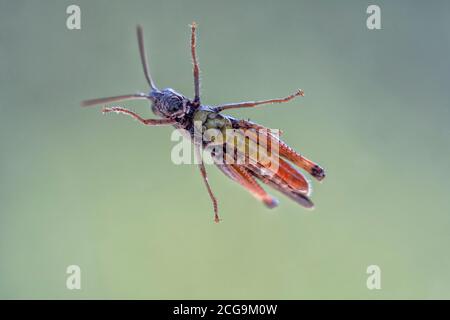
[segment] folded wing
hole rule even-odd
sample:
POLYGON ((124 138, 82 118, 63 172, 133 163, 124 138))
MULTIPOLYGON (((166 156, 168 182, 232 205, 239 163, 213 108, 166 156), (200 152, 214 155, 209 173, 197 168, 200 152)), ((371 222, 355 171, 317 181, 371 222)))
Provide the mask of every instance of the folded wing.
POLYGON ((255 178, 284 194, 299 204, 307 208, 313 208, 314 204, 309 198, 311 191, 311 185, 308 179, 288 161, 293 163, 311 173, 313 168, 317 166, 291 149, 268 129, 250 122, 241 120, 236 120, 236 129, 233 135, 225 137, 225 144, 224 153, 228 153, 228 158, 222 158, 222 162, 216 161, 216 165, 229 177, 243 186, 254 196, 265 203, 269 207, 274 207, 277 203, 275 199, 266 193, 262 187, 258 184, 255 178), (261 129, 263 137, 266 135, 267 139, 261 139, 261 129), (273 148, 276 142, 278 148, 273 148))

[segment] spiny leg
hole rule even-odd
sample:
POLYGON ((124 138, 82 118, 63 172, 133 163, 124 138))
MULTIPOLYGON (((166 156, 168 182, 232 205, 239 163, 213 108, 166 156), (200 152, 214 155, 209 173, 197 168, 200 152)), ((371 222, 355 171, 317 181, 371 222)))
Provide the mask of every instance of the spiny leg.
POLYGON ((193 103, 200 106, 200 86, 199 71, 199 67, 197 59, 196 50, 196 29, 197 27, 196 22, 192 22, 191 27, 191 51, 193 66, 194 85, 195 95, 193 103))
POLYGON ((173 124, 177 121, 170 119, 145 119, 140 116, 137 114, 127 109, 120 107, 108 107, 110 108, 105 108, 101 111, 104 113, 114 112, 117 113, 125 114, 130 116, 142 123, 146 125, 168 125, 173 124))
POLYGON ((245 108, 254 107, 258 105, 266 104, 281 103, 287 102, 293 99, 298 96, 304 96, 304 91, 300 89, 297 92, 284 98, 259 101, 252 101, 220 105, 214 108, 215 110, 219 112, 228 109, 245 108))
POLYGON ((278 140, 279 145, 279 151, 280 155, 284 157, 306 171, 319 181, 323 180, 326 176, 325 171, 321 166, 306 158, 294 150, 281 140, 278 140))
POLYGON ((215 223, 219 223, 221 219, 219 218, 218 211, 218 205, 217 200, 212 191, 211 187, 209 183, 207 174, 205 166, 202 157, 200 149, 200 147, 196 145, 194 145, 196 156, 200 162, 199 163, 199 167, 202 177, 207 189, 209 195, 213 204, 214 212, 214 219, 215 223))

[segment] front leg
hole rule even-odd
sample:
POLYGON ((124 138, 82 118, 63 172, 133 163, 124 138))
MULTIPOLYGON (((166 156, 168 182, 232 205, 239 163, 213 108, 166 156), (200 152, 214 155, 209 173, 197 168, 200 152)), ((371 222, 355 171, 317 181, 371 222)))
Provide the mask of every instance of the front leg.
POLYGON ((176 123, 176 121, 172 119, 145 119, 140 116, 137 114, 127 109, 120 107, 107 107, 102 110, 103 113, 115 112, 116 113, 129 115, 130 116, 142 123, 146 125, 170 125, 176 123))
POLYGON ((191 25, 191 51, 193 66, 194 86, 195 96, 193 102, 196 106, 200 106, 200 90, 199 67, 197 59, 196 50, 196 29, 197 25, 194 21, 191 25))

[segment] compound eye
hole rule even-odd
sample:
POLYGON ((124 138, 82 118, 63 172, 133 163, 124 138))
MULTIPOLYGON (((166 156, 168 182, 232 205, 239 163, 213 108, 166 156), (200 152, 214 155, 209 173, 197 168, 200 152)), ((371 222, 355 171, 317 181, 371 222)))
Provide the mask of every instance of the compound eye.
POLYGON ((177 98, 173 98, 169 100, 168 109, 169 112, 175 112, 181 110, 183 106, 183 103, 181 99, 177 98))

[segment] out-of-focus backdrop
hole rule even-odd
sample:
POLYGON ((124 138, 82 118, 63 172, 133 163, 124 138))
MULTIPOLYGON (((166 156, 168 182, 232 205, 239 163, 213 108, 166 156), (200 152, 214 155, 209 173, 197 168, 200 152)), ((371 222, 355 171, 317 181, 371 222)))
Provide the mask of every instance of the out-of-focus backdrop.
MULTIPOLYGON (((450 298, 450 163, 450 91, 450 3, 446 1, 291 1, 12 1, 0 0, 0 298, 181 298, 239 298, 296 299, 321 298, 450 298), (135 34, 135 24, 143 24, 153 77, 160 87, 171 87, 192 97, 193 88, 188 26, 194 19, 199 25, 198 51, 202 75, 202 94, 204 104, 282 97, 302 87, 307 95, 290 103, 228 112, 284 131, 285 142, 325 167, 329 176, 320 184, 313 181, 316 209, 310 213, 274 191, 281 201, 279 208, 270 211, 212 166, 208 166, 211 184, 217 195, 223 223, 213 224, 211 204, 196 165, 173 165, 171 155, 170 127, 146 127, 121 115, 101 115, 100 107, 80 108, 83 99, 148 90, 140 65, 135 34), (66 267, 75 264, 81 267, 82 290, 66 289, 66 267), (81 30, 66 29, 66 8, 73 3, 81 7, 81 30), (380 5, 382 30, 368 30, 366 9, 370 3, 380 5), (367 290, 368 265, 381 267, 381 290, 367 290)), ((150 117, 148 103, 140 101, 121 104, 150 117)))

